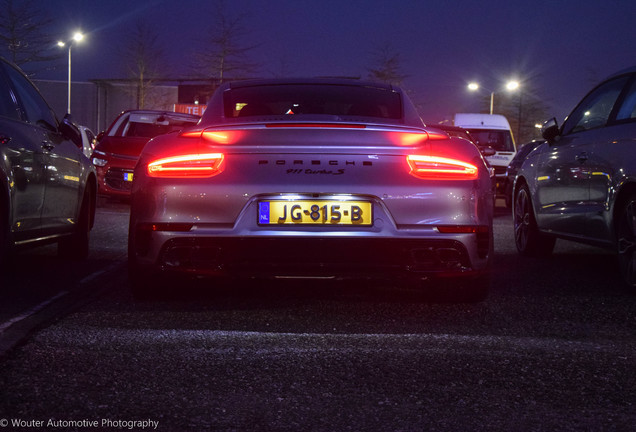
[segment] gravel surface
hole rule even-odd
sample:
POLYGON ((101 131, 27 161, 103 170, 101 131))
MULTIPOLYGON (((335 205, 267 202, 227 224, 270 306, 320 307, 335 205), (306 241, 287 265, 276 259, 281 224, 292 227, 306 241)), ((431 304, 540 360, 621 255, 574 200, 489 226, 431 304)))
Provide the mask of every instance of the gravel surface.
POLYGON ((369 287, 365 283, 312 286, 298 284, 226 286, 207 293, 207 287, 180 286, 177 293, 139 304, 131 299, 124 274, 108 274, 94 282, 106 290, 89 303, 41 330, 0 359, 0 420, 44 421, 42 430, 153 430, 152 420, 160 431, 611 431, 636 431, 636 297, 621 286, 612 254, 560 241, 553 257, 546 260, 528 260, 518 257, 512 243, 509 217, 496 218, 496 267, 492 293, 485 302, 474 304, 427 303, 415 293, 381 285, 369 287), (45 427, 50 419, 66 422, 66 427, 45 427))

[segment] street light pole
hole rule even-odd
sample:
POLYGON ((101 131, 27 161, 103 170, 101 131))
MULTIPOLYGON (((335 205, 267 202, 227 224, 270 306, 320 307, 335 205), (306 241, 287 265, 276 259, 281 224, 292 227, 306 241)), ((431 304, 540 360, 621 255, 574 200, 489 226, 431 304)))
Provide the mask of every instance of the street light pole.
POLYGON ((71 114, 71 49, 74 42, 78 42, 82 40, 84 36, 81 32, 76 32, 71 39, 67 42, 59 41, 57 46, 63 47, 68 45, 68 77, 67 100, 67 114, 71 114))
POLYGON ((71 58, 71 51, 72 43, 68 43, 68 79, 67 100, 67 113, 70 114, 71 112, 71 58))

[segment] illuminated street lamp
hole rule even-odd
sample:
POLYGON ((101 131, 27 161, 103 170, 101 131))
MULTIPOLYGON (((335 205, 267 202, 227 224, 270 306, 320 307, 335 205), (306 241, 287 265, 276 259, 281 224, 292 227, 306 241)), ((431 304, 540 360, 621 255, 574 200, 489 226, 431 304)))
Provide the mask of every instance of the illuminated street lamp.
POLYGON ((506 85, 506 89, 510 91, 513 91, 519 89, 520 85, 518 81, 509 81, 506 85))
POLYGON ((67 113, 70 114, 71 112, 71 48, 75 42, 77 43, 83 40, 84 36, 81 32, 75 32, 73 36, 68 42, 58 41, 58 46, 63 47, 68 46, 68 89, 67 96, 68 94, 67 105, 67 113))
MULTIPOLYGON (((510 91, 514 91, 519 89, 520 85, 518 81, 508 81, 505 86, 506 90, 510 91)), ((490 95, 490 114, 493 114, 494 104, 494 98, 495 92, 491 90, 490 95)), ((467 87, 471 91, 476 91, 480 88, 479 84, 475 82, 470 82, 467 87)))

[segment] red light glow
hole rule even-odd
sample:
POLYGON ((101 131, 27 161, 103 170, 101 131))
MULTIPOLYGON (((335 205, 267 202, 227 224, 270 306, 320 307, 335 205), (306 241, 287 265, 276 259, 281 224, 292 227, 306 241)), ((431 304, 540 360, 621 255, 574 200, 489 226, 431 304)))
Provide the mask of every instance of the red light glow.
POLYGON ((208 154, 194 154, 170 157, 156 160, 148 164, 147 170, 149 177, 170 178, 205 178, 214 176, 222 172, 222 165, 224 158, 223 153, 212 153, 208 154))
POLYGON ((487 226, 453 225, 448 225, 444 226, 437 226, 438 231, 441 233, 488 233, 489 230, 487 226))
POLYGON ((351 129, 362 129, 366 128, 366 125, 360 124, 349 124, 327 123, 271 123, 266 125, 267 128, 328 128, 351 129))
POLYGON ((186 232, 191 231, 194 226, 194 223, 139 223, 138 226, 138 231, 143 232, 155 231, 160 232, 166 231, 179 232, 186 232))
POLYGON ((209 129, 202 132, 202 137, 206 140, 218 144, 222 144, 226 145, 236 143, 243 133, 244 132, 236 130, 217 130, 209 129))
POLYGON ((237 142, 244 132, 239 130, 207 129, 208 130, 188 131, 182 132, 179 136, 186 138, 202 138, 207 141, 217 144, 221 144, 225 145, 237 142))
POLYGON ((415 155, 410 155, 406 157, 410 168, 410 174, 421 179, 434 180, 474 180, 478 178, 478 168, 471 164, 459 160, 435 156, 415 155))
POLYGON ((401 146, 414 146, 432 140, 445 140, 449 139, 448 135, 440 132, 430 131, 422 131, 420 132, 389 132, 387 135, 388 139, 395 144, 401 146))
POLYGON ((200 138, 202 135, 202 131, 198 130, 200 131, 185 131, 180 133, 181 138, 182 137, 189 138, 200 138))
POLYGON ((392 141, 401 146, 411 146, 416 145, 428 140, 428 134, 424 132, 418 133, 406 132, 401 132, 397 133, 390 133, 394 139, 392 141))

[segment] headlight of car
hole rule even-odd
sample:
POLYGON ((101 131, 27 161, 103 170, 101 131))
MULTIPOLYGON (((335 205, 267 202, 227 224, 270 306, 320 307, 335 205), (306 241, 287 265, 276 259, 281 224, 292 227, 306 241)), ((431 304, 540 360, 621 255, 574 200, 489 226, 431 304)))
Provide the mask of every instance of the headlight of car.
POLYGON ((100 151, 94 151, 92 155, 92 164, 98 167, 102 167, 104 166, 109 162, 105 159, 102 158, 106 156, 106 154, 100 151))
POLYGON ((95 166, 102 167, 106 165, 108 161, 107 160, 96 157, 92 157, 92 162, 95 166))

